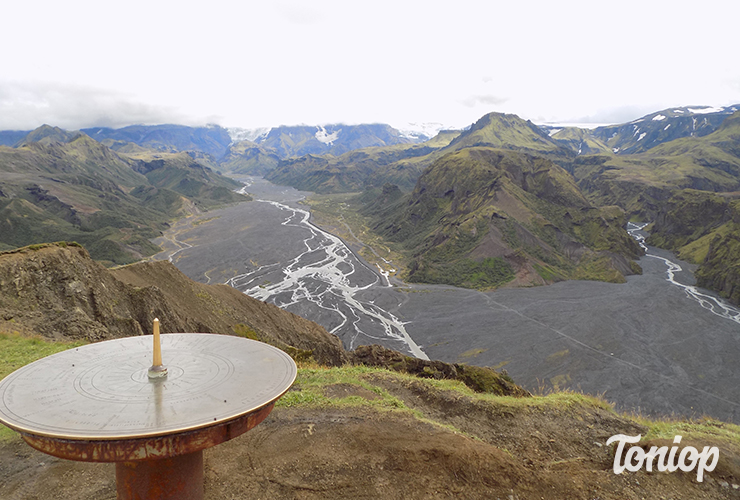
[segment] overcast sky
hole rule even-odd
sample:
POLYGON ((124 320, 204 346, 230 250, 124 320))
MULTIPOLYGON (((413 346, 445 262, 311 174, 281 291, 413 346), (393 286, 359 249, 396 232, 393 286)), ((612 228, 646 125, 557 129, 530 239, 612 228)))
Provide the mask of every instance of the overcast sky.
POLYGON ((452 127, 464 127, 490 111, 513 113, 536 122, 625 122, 656 110, 683 105, 726 105, 740 103, 740 70, 736 22, 740 17, 740 1, 648 1, 433 1, 186 1, 135 0, 117 1, 44 1, 3 3, 0 36, 0 129, 28 130, 45 123, 68 129, 98 126, 169 123, 200 125, 207 123, 250 128, 282 125, 381 122, 404 128, 407 123, 437 122, 452 127))

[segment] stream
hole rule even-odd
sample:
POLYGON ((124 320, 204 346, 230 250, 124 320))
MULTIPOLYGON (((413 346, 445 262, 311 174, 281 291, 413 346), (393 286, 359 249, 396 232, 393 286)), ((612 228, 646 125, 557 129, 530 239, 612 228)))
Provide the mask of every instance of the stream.
POLYGON ((406 284, 390 287, 386 278, 350 250, 342 240, 314 225, 305 206, 299 202, 310 193, 275 185, 258 178, 248 178, 244 190, 258 199, 179 221, 157 242, 166 249, 155 258, 169 260, 190 278, 205 283, 227 283, 253 297, 270 302, 317 323, 338 336, 348 350, 364 344, 378 344, 418 357, 504 369, 520 384, 534 392, 566 389, 601 395, 619 409, 649 415, 709 416, 740 423, 740 310, 695 285, 690 266, 666 251, 644 245, 644 226, 631 224, 628 229, 648 250, 638 262, 644 271, 619 284, 590 281, 566 281, 544 286, 484 292, 441 285, 406 284))
POLYGON ((320 310, 312 316, 321 315, 328 330, 344 339, 350 350, 363 343, 371 343, 383 340, 395 340, 404 344, 410 354, 423 359, 429 358, 411 338, 402 322, 393 314, 370 301, 362 301, 357 294, 373 287, 382 287, 386 281, 377 274, 365 263, 357 258, 341 239, 319 228, 310 222, 310 213, 306 210, 296 208, 274 201, 259 199, 257 203, 267 203, 285 213, 285 218, 280 225, 297 228, 303 232, 302 251, 287 262, 267 264, 228 279, 226 283, 254 298, 275 304, 284 309, 300 311, 312 305, 320 310))
POLYGON ((666 280, 673 285, 685 291, 686 295, 697 302, 705 309, 716 315, 739 324, 740 324, 740 309, 734 307, 717 297, 700 291, 697 287, 680 283, 676 279, 676 273, 683 271, 683 268, 678 264, 662 256, 650 253, 651 250, 645 244, 645 235, 642 231, 649 223, 636 224, 628 221, 627 231, 640 245, 646 253, 645 257, 658 259, 664 262, 667 267, 666 276, 666 280))

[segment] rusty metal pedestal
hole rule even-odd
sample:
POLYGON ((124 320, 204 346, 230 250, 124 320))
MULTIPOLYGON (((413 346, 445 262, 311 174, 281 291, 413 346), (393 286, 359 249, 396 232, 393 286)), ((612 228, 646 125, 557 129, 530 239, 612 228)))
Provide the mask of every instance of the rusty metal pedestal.
POLYGON ((296 366, 287 354, 266 344, 240 338, 209 334, 168 334, 162 336, 163 351, 170 356, 167 379, 149 380, 146 375, 149 361, 148 341, 138 337, 98 343, 54 355, 21 368, 0 382, 0 422, 20 432, 23 439, 35 449, 60 458, 79 461, 115 463, 118 500, 203 500, 203 450, 234 438, 255 427, 269 415, 275 403, 291 386, 297 373, 296 366))
POLYGON ((117 499, 127 500, 155 498, 170 500, 202 500, 204 495, 203 482, 203 451, 171 458, 138 462, 116 462, 117 499))

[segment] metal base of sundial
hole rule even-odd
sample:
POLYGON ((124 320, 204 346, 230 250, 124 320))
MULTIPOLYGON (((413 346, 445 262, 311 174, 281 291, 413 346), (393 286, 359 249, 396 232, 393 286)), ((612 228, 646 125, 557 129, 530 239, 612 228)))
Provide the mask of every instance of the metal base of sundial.
POLYGON ((117 499, 122 500, 147 499, 154 498, 162 500, 202 500, 204 496, 203 479, 203 452, 199 451, 190 454, 177 456, 172 458, 137 462, 116 462, 117 499))
POLYGON ((203 450, 237 437, 262 422, 273 409, 275 401, 288 390, 296 376, 296 366, 287 354, 268 345, 246 339, 210 334, 169 334, 162 336, 163 351, 170 356, 168 377, 159 379, 148 379, 148 341, 140 337, 104 342, 57 354, 23 367, 0 382, 0 422, 20 432, 24 440, 35 449, 60 458, 81 461, 115 463, 118 500, 198 500, 203 498, 203 450))

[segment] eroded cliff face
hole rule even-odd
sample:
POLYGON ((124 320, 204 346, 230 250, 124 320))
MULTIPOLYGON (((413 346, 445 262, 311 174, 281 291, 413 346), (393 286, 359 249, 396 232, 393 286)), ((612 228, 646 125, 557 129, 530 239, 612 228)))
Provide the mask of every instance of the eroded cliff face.
POLYGON ((311 351, 317 362, 330 365, 341 365, 347 358, 338 338, 328 333, 319 325, 269 304, 253 299, 226 285, 205 285, 192 281, 168 262, 144 262, 109 270, 92 260, 86 250, 76 245, 54 244, 25 248, 17 251, 0 254, 0 332, 32 333, 55 339, 77 339, 93 341, 151 333, 152 320, 159 317, 163 332, 196 332, 246 335, 283 347, 291 346, 300 350, 311 351))
POLYGON ((651 236, 646 240, 649 244, 672 250, 682 259, 700 265, 695 273, 699 286, 716 291, 735 304, 740 304, 740 195, 736 193, 715 193, 693 190, 684 190, 676 193, 666 202, 651 231, 651 236))
POLYGON ((135 290, 116 279, 100 265, 93 261, 82 247, 49 245, 40 248, 30 247, 14 252, 0 255, 0 313, 2 317, 1 330, 35 333, 54 339, 81 339, 92 341, 142 334, 144 324, 158 315, 163 318, 172 316, 172 312, 166 307, 158 290, 148 289, 135 290))
POLYGON ((740 225, 735 224, 734 229, 726 234, 716 236, 711 240, 706 257, 696 272, 697 284, 702 287, 718 291, 724 297, 735 304, 740 304, 740 225))

